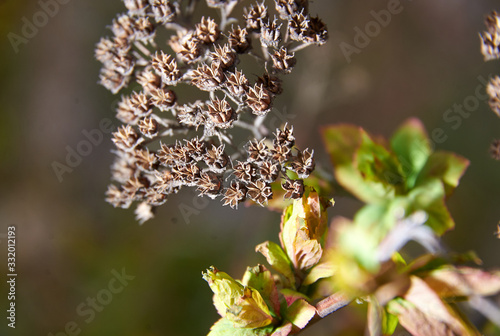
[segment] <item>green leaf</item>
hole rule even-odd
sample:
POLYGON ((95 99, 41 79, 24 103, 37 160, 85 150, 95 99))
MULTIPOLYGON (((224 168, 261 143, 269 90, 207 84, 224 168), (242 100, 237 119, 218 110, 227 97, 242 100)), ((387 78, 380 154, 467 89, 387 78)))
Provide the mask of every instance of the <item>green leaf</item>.
POLYGON ((387 312, 386 309, 379 304, 374 296, 371 296, 368 305, 368 322, 367 324, 370 336, 393 335, 398 324, 398 317, 394 315, 387 312))
POLYGON ((314 283, 318 280, 323 278, 327 278, 333 276, 335 272, 335 268, 332 264, 328 262, 324 262, 324 263, 317 264, 317 265, 313 267, 304 280, 302 284, 303 285, 305 286, 310 285, 314 283))
POLYGON ((323 140, 327 151, 330 155, 337 181, 346 189, 361 200, 367 203, 376 203, 381 201, 394 194, 394 186, 389 183, 387 179, 374 178, 375 176, 383 174, 384 170, 388 175, 392 170, 386 170, 384 162, 386 153, 380 146, 376 146, 363 129, 352 125, 340 125, 338 126, 328 126, 322 130, 323 140), (381 160, 378 156, 384 156, 381 160), (367 178, 362 174, 368 174, 367 178), (372 152, 379 154, 375 156, 372 152))
POLYGON ((406 177, 406 185, 408 189, 413 188, 418 174, 426 163, 431 153, 431 148, 429 138, 421 121, 415 118, 411 118, 404 123, 395 133, 391 139, 390 144, 400 163, 405 177, 406 177))
POLYGON ((470 163, 467 159, 450 152, 439 151, 432 154, 418 176, 416 183, 417 186, 425 183, 434 178, 440 179, 444 186, 446 196, 449 196, 458 185, 461 178, 470 163))
POLYGON ((214 324, 211 328, 208 336, 266 336, 271 335, 273 329, 272 325, 266 327, 253 329, 249 328, 240 328, 234 327, 232 322, 225 318, 222 318, 214 324))
POLYGON ((280 246, 273 242, 268 241, 260 244, 256 247, 256 251, 262 254, 266 259, 273 269, 282 274, 290 283, 293 288, 295 283, 295 279, 290 260, 280 246))
POLYGON ((316 314, 316 308, 308 303, 304 299, 300 299, 295 301, 292 305, 287 308, 284 313, 285 316, 288 321, 292 322, 292 324, 302 330, 316 314))
POLYGON ((272 311, 276 316, 280 317, 280 311, 279 298, 277 288, 271 272, 262 265, 259 265, 255 267, 248 267, 242 279, 243 285, 251 287, 255 289, 261 294, 267 305, 272 311))
POLYGON ((310 299, 304 294, 291 289, 285 288, 284 288, 280 290, 280 293, 284 296, 286 304, 286 308, 293 304, 296 300, 303 299, 307 301, 310 299))

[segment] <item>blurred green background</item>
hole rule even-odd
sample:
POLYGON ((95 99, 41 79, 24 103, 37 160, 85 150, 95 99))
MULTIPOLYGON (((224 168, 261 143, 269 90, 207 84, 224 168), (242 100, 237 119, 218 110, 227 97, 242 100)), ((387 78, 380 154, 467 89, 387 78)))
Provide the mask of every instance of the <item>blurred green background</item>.
MULTIPOLYGON (((70 0, 15 52, 7 36, 10 31, 20 35, 24 16, 30 20, 41 7, 37 1, 3 0, 0 4, 1 53, 0 58, 0 234, 5 234, 9 225, 17 225, 17 322, 15 331, 6 326, 6 238, 0 235, 0 317, 0 335, 60 335, 68 323, 74 322, 82 335, 157 336, 205 335, 217 317, 211 301, 211 293, 200 273, 212 264, 239 278, 248 266, 265 261, 254 252, 254 246, 268 239, 277 240, 280 214, 254 207, 234 211, 213 200, 185 222, 178 205, 199 206, 192 190, 183 191, 161 207, 155 219, 139 227, 130 210, 114 209, 104 201, 104 193, 110 177, 109 168, 112 161, 110 134, 59 183, 52 167, 53 161, 64 162, 68 146, 74 149, 84 137, 81 131, 97 129, 102 118, 110 118, 117 125, 112 107, 117 98, 97 84, 100 64, 93 58, 94 46, 101 36, 108 35, 107 25, 125 6, 118 0, 70 0), (77 310, 108 288, 114 271, 123 270, 134 278, 91 319, 77 310)), ((409 116, 420 117, 429 130, 442 127, 448 139, 435 147, 456 152, 471 160, 471 166, 448 203, 458 227, 445 237, 448 248, 458 251, 476 250, 487 267, 498 267, 500 243, 493 234, 500 219, 500 162, 490 159, 488 152, 490 141, 500 137, 500 122, 483 100, 457 128, 442 118, 445 111, 473 96, 482 76, 500 73, 500 62, 484 63, 480 51, 478 32, 483 30, 484 15, 498 7, 498 1, 442 0, 400 1, 404 9, 348 63, 339 47, 342 42, 353 44, 355 26, 362 28, 373 19, 370 12, 387 8, 388 1, 335 1, 317 0, 311 2, 311 12, 320 14, 329 27, 330 41, 322 48, 312 47, 299 53, 296 71, 285 78, 285 93, 277 99, 275 107, 291 116, 300 147, 314 148, 318 162, 331 169, 317 131, 321 125, 343 122, 356 123, 375 133, 387 136, 409 116)), ((363 335, 363 317, 349 308, 312 327, 305 335, 363 335), (353 325, 358 329, 349 334, 344 329, 353 325)), ((340 197, 330 215, 351 216, 360 204, 340 197)))

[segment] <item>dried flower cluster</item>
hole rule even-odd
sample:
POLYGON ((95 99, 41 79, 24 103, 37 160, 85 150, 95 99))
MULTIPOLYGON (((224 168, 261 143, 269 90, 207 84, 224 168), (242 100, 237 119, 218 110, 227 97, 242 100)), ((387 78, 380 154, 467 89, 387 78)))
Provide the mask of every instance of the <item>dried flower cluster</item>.
MULTIPOLYGON (((486 17, 485 22, 487 29, 481 36, 482 45, 481 50, 485 58, 485 61, 500 59, 500 15, 494 11, 486 17)), ((500 76, 496 76, 490 80, 486 90, 490 98, 489 100, 489 104, 492 110, 500 117, 500 76)), ((493 158, 500 161, 500 140, 496 140, 491 144, 490 153, 493 158)))
POLYGON ((119 185, 109 185, 106 200, 116 207, 128 208, 135 200, 141 202, 135 212, 140 223, 153 217, 153 208, 166 202, 167 196, 185 186, 196 187, 200 194, 212 197, 222 196, 223 203, 234 208, 247 198, 263 206, 272 196, 270 184, 282 175, 286 198, 297 198, 303 194, 303 181, 286 179, 286 171, 291 170, 301 178, 307 177, 314 167, 313 152, 294 149, 293 128, 287 126, 277 131, 272 143, 264 138, 269 132, 264 125, 264 118, 271 110, 274 98, 282 92, 280 76, 292 72, 296 62, 294 52, 306 46, 325 44, 327 37, 326 25, 318 18, 308 14, 308 0, 274 0, 278 16, 272 18, 265 2, 257 2, 245 8, 242 23, 229 15, 239 0, 206 0, 207 6, 220 11, 220 23, 209 17, 203 17, 193 23, 195 1, 137 0, 123 0, 128 12, 116 16, 111 25, 112 37, 102 38, 96 47, 95 56, 103 65, 100 76, 100 83, 114 94, 132 86, 128 94, 123 94, 116 110, 116 116, 123 124, 113 135, 113 141, 116 146, 116 159, 112 167, 112 177, 119 185), (262 76, 252 79, 239 68, 241 54, 247 54, 258 61, 265 70, 262 76), (192 86, 206 93, 207 100, 183 101, 180 90, 173 91, 183 85, 192 86), (236 127, 252 131, 254 139, 242 148, 233 143, 231 131, 236 127), (173 32, 168 41, 171 53, 164 50, 155 41, 156 33, 162 28, 173 32), (182 134, 182 140, 168 140, 182 134))

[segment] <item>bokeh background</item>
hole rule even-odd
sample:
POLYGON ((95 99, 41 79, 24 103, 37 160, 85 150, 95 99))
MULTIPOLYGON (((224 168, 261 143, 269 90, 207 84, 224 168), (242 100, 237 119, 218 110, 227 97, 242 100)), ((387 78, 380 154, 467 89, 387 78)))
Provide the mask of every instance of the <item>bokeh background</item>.
MULTIPOLYGON (((254 246, 268 239, 277 240, 279 215, 262 208, 241 208, 236 212, 213 200, 185 221, 178 205, 198 206, 195 194, 188 190, 172 198, 160 210, 155 218, 139 227, 131 211, 116 209, 104 202, 104 193, 110 177, 109 168, 112 160, 110 134, 70 173, 64 174, 61 183, 52 169, 53 161, 64 162, 68 146, 74 149, 84 137, 81 131, 97 129, 101 120, 108 117, 117 125, 112 108, 116 97, 97 84, 99 65, 93 56, 94 46, 101 36, 109 34, 106 27, 124 7, 120 0, 69 0, 47 24, 15 52, 7 37, 9 31, 20 35, 24 17, 30 19, 41 8, 37 1, 3 0, 0 4, 0 273, 0 335, 59 335, 71 320, 77 324, 81 335, 167 336, 204 335, 217 317, 211 301, 211 293, 200 272, 213 264, 238 278, 248 266, 264 261, 254 252, 254 246), (17 322, 15 331, 6 327, 6 232, 9 225, 17 225, 17 322), (87 324, 76 308, 107 288, 115 270, 123 270, 134 278, 87 324)), ((364 1, 337 1, 311 0, 311 12, 320 14, 329 27, 330 41, 322 48, 312 47, 298 54, 298 64, 294 73, 285 78, 285 92, 276 102, 276 109, 286 111, 295 127, 300 147, 314 148, 319 163, 331 170, 318 133, 320 125, 343 122, 356 123, 375 133, 387 136, 408 117, 415 116, 421 119, 429 130, 442 127, 448 139, 435 147, 456 152, 471 160, 471 166, 448 204, 458 226, 445 237, 448 248, 458 251, 476 250, 486 267, 499 267, 500 243, 493 234, 500 219, 500 162, 490 159, 488 152, 490 141, 500 137, 500 121, 482 100, 457 129, 443 119, 444 111, 474 95, 480 79, 500 72, 500 62, 484 63, 480 51, 478 32, 483 30, 484 15, 500 6, 495 0, 400 0, 404 10, 348 63, 339 47, 342 42, 353 44, 355 26, 361 28, 374 19, 369 12, 387 8, 388 0, 364 1)), ((349 335, 344 328, 355 324, 358 329, 352 335, 363 335, 363 317, 348 308, 310 329, 305 335, 349 335)), ((360 204, 340 197, 330 215, 351 216, 360 204)))

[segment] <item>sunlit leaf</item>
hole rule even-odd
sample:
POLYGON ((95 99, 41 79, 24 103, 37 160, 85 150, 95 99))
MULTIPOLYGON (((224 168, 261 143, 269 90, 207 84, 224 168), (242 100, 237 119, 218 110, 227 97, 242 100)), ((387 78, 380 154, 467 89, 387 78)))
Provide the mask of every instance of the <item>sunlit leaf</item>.
POLYGON ((310 285, 314 283, 318 280, 323 278, 327 278, 333 276, 335 272, 335 268, 331 263, 327 262, 323 263, 320 263, 313 267, 306 277, 302 283, 302 285, 306 285, 304 286, 310 285))
POLYGON ((270 307, 275 315, 279 317, 280 315, 279 309, 280 311, 278 292, 276 285, 271 272, 261 265, 254 267, 248 267, 242 279, 242 284, 253 288, 257 290, 262 296, 266 303, 268 307, 270 307))
POLYGON ((285 310, 285 315, 286 319, 292 323, 292 324, 300 329, 303 329, 315 315, 316 311, 315 307, 311 305, 302 299, 297 300, 285 310))
POLYGON ((208 336, 266 336, 271 335, 273 330, 273 326, 269 326, 261 328, 253 328, 255 329, 247 328, 238 328, 234 327, 233 323, 226 318, 222 318, 213 325, 210 330, 211 330, 208 336))

